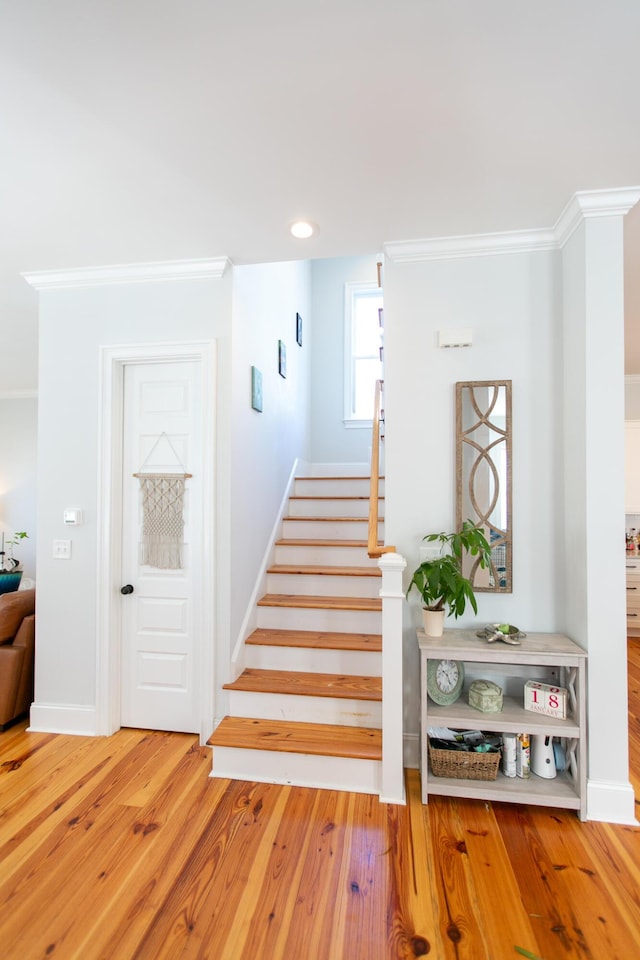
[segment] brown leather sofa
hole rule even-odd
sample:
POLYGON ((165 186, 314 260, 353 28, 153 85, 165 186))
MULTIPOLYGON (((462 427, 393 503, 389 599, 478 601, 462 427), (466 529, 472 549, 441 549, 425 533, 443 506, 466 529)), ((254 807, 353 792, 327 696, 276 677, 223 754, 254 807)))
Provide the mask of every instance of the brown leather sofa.
POLYGON ((35 589, 0 594, 0 730, 4 729, 5 725, 29 711, 33 700, 35 637, 35 589))

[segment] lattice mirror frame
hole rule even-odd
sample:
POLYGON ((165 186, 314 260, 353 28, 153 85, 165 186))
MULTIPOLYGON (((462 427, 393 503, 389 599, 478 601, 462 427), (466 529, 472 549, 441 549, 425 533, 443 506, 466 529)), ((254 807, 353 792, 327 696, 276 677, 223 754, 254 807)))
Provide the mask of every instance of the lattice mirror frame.
POLYGON ((475 592, 512 592, 512 430, 511 407, 512 380, 499 381, 473 381, 456 383, 456 528, 461 529, 464 520, 469 520, 484 527, 486 537, 492 548, 491 569, 482 569, 474 556, 463 556, 463 573, 471 580, 475 592))

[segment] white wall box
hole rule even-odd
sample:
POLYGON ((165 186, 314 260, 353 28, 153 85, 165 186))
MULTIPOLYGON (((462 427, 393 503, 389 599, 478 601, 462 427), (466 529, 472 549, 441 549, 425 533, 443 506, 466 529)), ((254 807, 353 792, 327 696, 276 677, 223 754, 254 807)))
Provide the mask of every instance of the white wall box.
POLYGON ((420 762, 423 803, 427 803, 430 795, 442 795, 560 807, 576 810, 581 820, 586 819, 586 652, 562 633, 529 633, 519 646, 508 646, 498 642, 489 644, 472 630, 446 630, 441 638, 428 637, 419 629, 421 707, 420 762), (427 731, 431 727, 513 733, 545 734, 560 739, 566 753, 566 769, 551 780, 532 775, 527 779, 507 778, 500 771, 495 782, 433 776, 429 768, 427 731), (466 679, 462 695, 453 705, 437 706, 427 696, 427 663, 428 659, 450 659, 464 661, 466 679), (569 700, 567 720, 558 719, 524 710, 524 683, 532 677, 567 688, 569 700), (467 701, 468 684, 476 677, 488 677, 502 685, 505 695, 501 713, 483 713, 470 707, 467 701))

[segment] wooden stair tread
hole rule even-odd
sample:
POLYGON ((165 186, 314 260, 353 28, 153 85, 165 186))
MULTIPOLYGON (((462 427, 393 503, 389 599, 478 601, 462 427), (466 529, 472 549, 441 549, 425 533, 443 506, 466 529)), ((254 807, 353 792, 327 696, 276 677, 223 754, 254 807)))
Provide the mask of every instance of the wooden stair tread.
MULTIPOLYGON (((289 516, 283 517, 284 521, 313 522, 332 522, 345 523, 357 521, 357 522, 368 523, 368 517, 362 517, 328 516, 289 516)), ((382 518, 379 518, 379 523, 382 518)))
POLYGON ((382 600, 378 598, 347 597, 299 595, 266 594, 257 602, 258 606, 303 608, 304 609, 327 609, 372 611, 376 612, 382 610, 382 600))
MULTIPOLYGON (((276 541, 276 545, 281 546, 328 547, 338 546, 366 548, 369 543, 365 540, 327 539, 281 538, 276 541)), ((378 545, 383 546, 380 542, 378 545)))
MULTIPOLYGON (((289 496, 289 500, 338 501, 352 500, 361 501, 367 501, 370 499, 368 495, 311 495, 298 494, 289 496)), ((379 496, 377 500, 385 500, 384 496, 379 496)))
POLYGON ((262 628, 257 628, 244 642, 250 645, 265 645, 285 647, 300 647, 312 649, 353 650, 380 652, 382 648, 382 638, 380 634, 353 633, 281 630, 262 628))
MULTIPOLYGON (((326 475, 316 476, 302 475, 304 476, 297 476, 296 480, 314 481, 331 480, 365 480, 370 481, 370 475, 354 475, 342 476, 338 475, 324 476, 326 475)), ((379 479, 383 480, 385 479, 384 475, 380 475, 379 479)))
POLYGON ((238 717, 225 717, 206 743, 213 746, 247 749, 256 749, 326 756, 346 757, 379 761, 382 755, 382 739, 380 730, 359 727, 280 721, 238 717))
POLYGON ((373 677, 257 669, 247 668, 234 682, 224 684, 224 689, 249 692, 272 693, 280 695, 296 695, 378 701, 382 700, 382 681, 380 677, 373 677))
POLYGON ((311 575, 323 576, 327 575, 334 576, 353 576, 357 577, 368 576, 381 577, 381 571, 376 565, 366 566, 297 565, 275 564, 267 570, 267 574, 278 574, 311 575))

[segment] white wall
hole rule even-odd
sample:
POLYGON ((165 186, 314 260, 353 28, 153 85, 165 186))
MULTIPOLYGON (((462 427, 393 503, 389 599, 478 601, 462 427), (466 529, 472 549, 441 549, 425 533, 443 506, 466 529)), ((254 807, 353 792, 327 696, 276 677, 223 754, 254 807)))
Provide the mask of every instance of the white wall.
POLYGON ((565 407, 565 598, 561 623, 567 633, 588 651, 589 753, 589 816, 598 819, 619 819, 628 823, 633 817, 633 791, 628 782, 628 742, 625 573, 624 568, 624 332, 622 282, 623 241, 622 216, 587 218, 573 233, 563 251, 564 320, 565 330, 564 371, 565 407))
POLYGON ((311 457, 314 463, 368 463, 370 459, 371 427, 344 427, 344 299, 346 282, 377 282, 376 255, 335 258, 313 261, 311 265, 312 289, 312 308, 314 319, 314 336, 311 375, 311 457))
MULTIPOLYGON (((455 382, 469 380, 511 379, 513 383, 513 592, 509 594, 477 594, 479 612, 476 619, 472 610, 456 623, 462 627, 496 620, 516 623, 524 629, 545 631, 557 628, 562 609, 559 582, 563 476, 561 450, 561 310, 559 253, 538 252, 431 262, 385 263, 386 538, 407 558, 406 584, 419 560, 420 539, 427 533, 455 529, 455 382), (438 329, 472 327, 474 345, 468 348, 438 349, 438 329)), ((405 734, 417 737, 419 717, 419 660, 415 630, 419 623, 419 606, 414 598, 405 615, 404 646, 405 676, 405 734)))
POLYGON ((25 398, 0 398, 0 530, 8 534, 24 530, 29 534, 29 540, 24 540, 14 551, 14 557, 20 561, 25 576, 35 580, 36 572, 35 560, 36 544, 36 471, 37 449, 37 397, 25 398))
MULTIPOLYGON (((224 503, 230 459, 228 445, 230 412, 229 408, 231 357, 231 270, 220 280, 177 280, 41 292, 40 321, 39 435, 38 454, 38 641, 36 669, 36 704, 89 707, 96 704, 96 610, 98 518, 97 514, 100 346, 217 339, 218 383, 217 458, 221 477, 216 514, 218 565, 229 564, 228 501, 224 503), (84 510, 84 524, 73 531, 71 560, 63 562, 52 559, 52 540, 70 536, 63 524, 63 507, 76 505, 84 510)), ((228 629, 228 603, 223 594, 217 603, 219 629, 228 629)))
POLYGON ((312 321, 310 289, 310 266, 308 261, 234 267, 232 375, 231 506, 232 547, 230 573, 232 642, 237 640, 276 521, 289 477, 297 460, 306 461, 309 457, 309 402, 312 343, 315 351, 315 325, 312 321), (263 412, 251 408, 251 365, 262 372, 263 412), (286 379, 278 373, 278 340, 284 341, 286 349, 286 379), (302 347, 296 341, 296 312, 303 318, 302 347))

